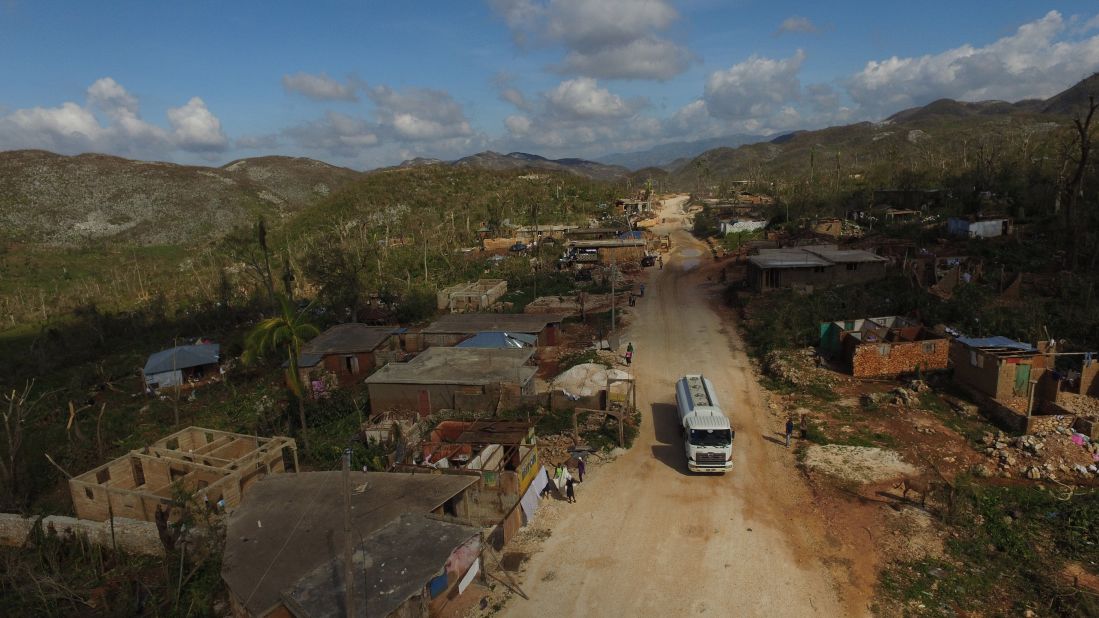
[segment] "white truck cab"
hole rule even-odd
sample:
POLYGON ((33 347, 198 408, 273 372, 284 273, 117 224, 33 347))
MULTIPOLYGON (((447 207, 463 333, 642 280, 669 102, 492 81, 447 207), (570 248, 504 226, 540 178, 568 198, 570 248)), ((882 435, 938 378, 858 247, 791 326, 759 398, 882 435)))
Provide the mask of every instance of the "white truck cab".
POLYGON ((676 381, 676 401, 687 461, 688 469, 693 472, 722 473, 732 469, 732 444, 735 434, 716 397, 712 383, 701 374, 689 374, 676 381))

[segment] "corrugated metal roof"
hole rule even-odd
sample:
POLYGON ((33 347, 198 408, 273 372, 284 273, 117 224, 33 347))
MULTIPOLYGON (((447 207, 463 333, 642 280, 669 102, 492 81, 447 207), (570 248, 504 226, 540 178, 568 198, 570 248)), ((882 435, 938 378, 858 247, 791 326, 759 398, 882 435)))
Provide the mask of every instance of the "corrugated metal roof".
POLYGON ((749 262, 760 268, 796 268, 823 267, 832 265, 829 261, 799 248, 784 248, 782 249, 761 249, 758 255, 749 256, 749 262))
POLYGON ((818 247, 811 246, 803 248, 807 251, 823 258, 833 263, 858 263, 881 262, 888 262, 886 258, 864 250, 843 250, 830 246, 818 247))
POLYGON ((1016 341, 1006 337, 1000 336, 981 338, 959 337, 955 340, 968 347, 977 348, 1004 348, 1017 349, 1021 351, 1038 351, 1035 347, 1029 344, 1016 341))
POLYGON ((359 323, 347 323, 333 326, 302 346, 302 353, 316 355, 339 354, 352 354, 372 351, 387 341, 397 327, 393 326, 371 326, 359 323))
POLYGON ((517 348, 534 347, 537 342, 537 336, 521 333, 511 333, 500 331, 488 331, 479 333, 453 346, 459 348, 517 348))
POLYGON ((170 372, 177 370, 213 364, 217 364, 219 360, 220 344, 198 344, 180 346, 157 352, 149 356, 143 370, 146 375, 170 372))

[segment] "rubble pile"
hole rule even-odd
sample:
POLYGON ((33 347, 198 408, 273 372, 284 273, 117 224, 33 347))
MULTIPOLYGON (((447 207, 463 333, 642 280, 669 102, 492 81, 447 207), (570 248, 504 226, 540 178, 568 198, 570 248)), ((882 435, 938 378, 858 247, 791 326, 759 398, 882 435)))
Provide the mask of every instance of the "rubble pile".
POLYGON ((836 384, 835 374, 821 369, 817 366, 818 358, 811 347, 798 350, 771 351, 764 358, 762 368, 767 374, 796 386, 817 383, 836 384))
POLYGON ((1058 430, 1014 437, 1008 436, 1002 432, 986 432, 982 439, 985 454, 989 457, 1001 476, 1009 478, 1016 475, 1033 480, 1052 480, 1093 479, 1099 476, 1099 444, 1067 429, 1058 430))
POLYGON ((1085 417, 1099 419, 1099 398, 1067 392, 1058 393, 1058 405, 1072 414, 1085 417))

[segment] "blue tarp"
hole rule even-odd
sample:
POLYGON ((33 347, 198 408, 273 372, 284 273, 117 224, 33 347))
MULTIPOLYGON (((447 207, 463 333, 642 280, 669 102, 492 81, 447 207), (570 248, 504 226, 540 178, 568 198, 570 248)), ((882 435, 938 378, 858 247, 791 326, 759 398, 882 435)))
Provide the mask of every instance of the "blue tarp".
POLYGON ((960 337, 956 338, 958 342, 969 347, 977 348, 998 347, 1016 349, 1024 351, 1038 351, 1032 345, 1016 341, 1006 337, 998 336, 993 337, 979 338, 960 337))
POLYGON ((621 233, 618 237, 620 239, 643 239, 644 237, 642 231, 629 231, 621 233))

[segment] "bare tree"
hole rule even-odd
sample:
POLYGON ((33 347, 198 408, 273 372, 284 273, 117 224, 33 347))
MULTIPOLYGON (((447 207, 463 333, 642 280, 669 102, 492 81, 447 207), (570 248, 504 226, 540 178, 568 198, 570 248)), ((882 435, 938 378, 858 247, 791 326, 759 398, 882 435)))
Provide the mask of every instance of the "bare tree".
POLYGON ((21 391, 13 389, 2 397, 6 404, 2 412, 6 451, 0 461, 0 473, 8 490, 9 498, 17 496, 21 488, 20 483, 24 441, 24 428, 31 415, 47 394, 43 394, 32 400, 34 381, 30 379, 21 391))
POLYGON ((1087 111, 1073 119, 1073 148, 1067 159, 1073 171, 1063 187, 1065 222, 1070 232, 1069 262, 1072 268, 1076 267, 1080 250, 1081 226, 1077 225, 1078 209, 1078 199, 1081 194, 1085 174, 1089 161, 1092 138, 1092 123, 1096 112, 1099 107, 1094 95, 1089 95, 1087 111))

